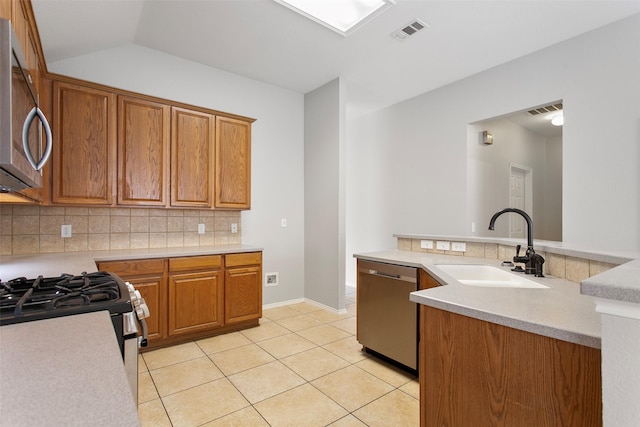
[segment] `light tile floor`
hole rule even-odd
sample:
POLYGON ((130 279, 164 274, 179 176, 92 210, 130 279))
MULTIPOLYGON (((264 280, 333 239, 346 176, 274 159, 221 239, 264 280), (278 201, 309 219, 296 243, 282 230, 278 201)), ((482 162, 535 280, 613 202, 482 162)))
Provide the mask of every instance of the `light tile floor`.
POLYGON ((343 426, 419 426, 419 389, 417 377, 365 353, 355 338, 355 295, 352 288, 347 288, 347 314, 339 314, 309 303, 302 303, 264 310, 260 326, 254 328, 144 353, 139 358, 139 414, 142 425, 155 427, 168 426, 343 426))

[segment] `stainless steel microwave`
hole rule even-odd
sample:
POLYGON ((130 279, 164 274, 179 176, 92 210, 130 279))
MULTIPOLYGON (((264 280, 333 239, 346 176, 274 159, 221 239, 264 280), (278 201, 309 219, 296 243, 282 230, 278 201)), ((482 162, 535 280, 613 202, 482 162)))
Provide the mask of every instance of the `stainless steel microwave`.
POLYGON ((51 151, 51 132, 46 118, 38 105, 38 100, 31 76, 17 38, 10 21, 0 18, 0 192, 18 191, 27 188, 37 188, 42 186, 42 168, 49 158, 51 151), (45 138, 43 146, 43 131, 45 138))

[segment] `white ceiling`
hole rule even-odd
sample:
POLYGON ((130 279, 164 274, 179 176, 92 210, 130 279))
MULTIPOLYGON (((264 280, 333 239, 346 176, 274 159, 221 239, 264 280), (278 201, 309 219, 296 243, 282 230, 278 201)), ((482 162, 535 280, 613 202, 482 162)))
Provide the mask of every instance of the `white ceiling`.
POLYGON ((47 63, 133 43, 301 93, 306 93, 338 77, 344 78, 348 83, 349 102, 356 102, 363 112, 404 100, 623 18, 640 12, 640 0, 561 0, 460 1, 397 0, 395 5, 346 39, 270 0, 32 0, 47 63), (416 18, 423 19, 430 27, 401 42, 389 35, 416 18))

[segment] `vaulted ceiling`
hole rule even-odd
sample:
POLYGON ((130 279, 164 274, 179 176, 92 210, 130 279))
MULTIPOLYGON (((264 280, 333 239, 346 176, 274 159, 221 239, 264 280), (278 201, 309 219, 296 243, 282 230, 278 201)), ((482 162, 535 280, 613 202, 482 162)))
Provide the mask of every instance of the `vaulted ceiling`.
POLYGON ((365 110, 398 102, 640 12, 640 0, 623 1, 613 0, 557 0, 461 1, 397 0, 395 5, 347 38, 319 25, 270 0, 32 0, 47 64, 65 59, 127 44, 136 44, 301 93, 306 93, 338 77, 347 79, 350 94, 359 99, 365 110), (401 42, 389 35, 416 18, 426 22, 430 27, 401 42))

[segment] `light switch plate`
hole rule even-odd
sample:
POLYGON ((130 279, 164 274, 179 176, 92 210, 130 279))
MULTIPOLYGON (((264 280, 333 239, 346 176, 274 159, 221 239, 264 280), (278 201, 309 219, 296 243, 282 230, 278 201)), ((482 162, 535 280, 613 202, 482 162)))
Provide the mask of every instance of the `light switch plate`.
POLYGON ((420 243, 420 247, 423 249, 433 249, 433 241, 431 240, 421 240, 420 243))
POLYGON ((231 233, 237 233, 238 231, 238 227, 237 223, 232 223, 231 226, 231 233))
POLYGON ((446 241, 437 241, 436 244, 436 249, 439 250, 450 250, 450 242, 446 241))
POLYGON ((199 224, 198 225, 198 234, 204 234, 205 232, 205 224, 201 224, 203 223, 199 224))

